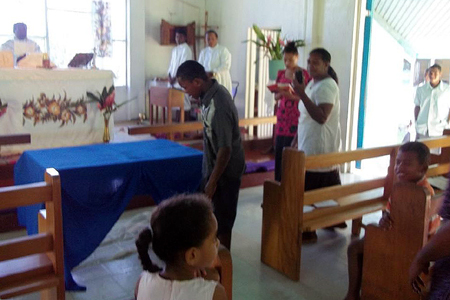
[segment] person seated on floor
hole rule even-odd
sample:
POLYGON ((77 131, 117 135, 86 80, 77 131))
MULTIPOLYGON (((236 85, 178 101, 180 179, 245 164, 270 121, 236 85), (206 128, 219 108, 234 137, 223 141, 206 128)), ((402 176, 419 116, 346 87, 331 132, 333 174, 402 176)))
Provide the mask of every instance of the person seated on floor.
MULTIPOLYGON (((432 196, 434 192, 426 177, 430 158, 430 150, 425 144, 418 142, 409 142, 404 144, 400 147, 396 158, 395 169, 396 178, 400 182, 412 182, 427 189, 432 196)), ((349 246, 347 251, 348 259, 348 274, 349 278, 348 291, 345 300, 360 299, 360 293, 362 278, 364 243, 364 238, 352 241, 349 246)), ((383 212, 382 217, 379 222, 379 226, 387 230, 392 227, 392 221, 389 216, 390 206, 389 201, 387 207, 383 212)), ((429 235, 433 235, 436 231, 440 224, 440 216, 434 215, 430 220, 429 231, 429 235)))
POLYGON ((137 283, 135 294, 137 300, 152 299, 203 299, 224 300, 228 299, 224 288, 218 281, 220 277, 214 269, 210 269, 218 253, 219 241, 217 237, 217 222, 213 213, 211 201, 205 196, 201 194, 194 194, 190 195, 180 195, 163 201, 152 214, 150 223, 152 227, 143 230, 136 241, 137 250, 144 270, 137 283), (164 269, 159 267, 153 263, 148 252, 150 245, 155 255, 165 263, 164 269))
POLYGON ((41 51, 39 45, 35 42, 27 38, 27 25, 23 23, 16 23, 13 27, 13 31, 15 36, 14 39, 9 40, 4 43, 1 47, 1 51, 9 51, 13 53, 14 57, 14 62, 15 64, 23 58, 29 53, 40 53, 41 51))

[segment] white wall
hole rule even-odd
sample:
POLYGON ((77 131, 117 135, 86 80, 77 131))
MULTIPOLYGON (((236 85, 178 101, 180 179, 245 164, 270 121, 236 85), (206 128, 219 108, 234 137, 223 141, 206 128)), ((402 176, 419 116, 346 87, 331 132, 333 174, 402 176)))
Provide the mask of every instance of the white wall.
MULTIPOLYGON (((145 32, 146 36, 145 45, 145 72, 147 80, 157 77, 163 77, 167 76, 167 72, 170 61, 171 53, 173 46, 160 46, 160 30, 161 18, 174 25, 185 25, 194 21, 199 25, 204 23, 205 0, 146 0, 145 11, 145 32)), ((197 49, 197 56, 198 56, 200 49, 197 49)))
MULTIPOLYGON (((256 23, 259 27, 272 28, 282 28, 282 34, 289 39, 305 39, 305 12, 304 14, 305 1, 269 0, 262 1, 258 0, 229 0, 227 1, 221 1, 220 13, 217 18, 219 19, 220 23, 218 31, 219 35, 219 42, 230 50, 232 57, 232 63, 231 72, 232 80, 237 80, 240 84, 239 90, 235 101, 240 117, 244 117, 245 108, 244 106, 245 98, 246 44, 242 42, 247 39, 247 29, 256 23)), ((218 0, 208 0, 207 4, 207 8, 212 10, 213 4, 217 4, 218 0)), ((300 52, 300 65, 306 67, 304 53, 300 52)))
POLYGON ((145 111, 145 70, 143 62, 145 58, 145 32, 144 28, 145 22, 145 16, 144 12, 145 4, 145 0, 128 0, 128 6, 130 18, 128 21, 127 32, 129 43, 129 48, 127 49, 128 69, 128 81, 126 87, 118 87, 116 90, 116 102, 121 103, 127 100, 133 100, 119 109, 114 115, 115 121, 137 119, 139 113, 145 111))
POLYGON ((323 47, 329 51, 332 57, 331 64, 337 74, 339 79, 341 115, 340 121, 342 136, 342 145, 346 145, 347 133, 348 108, 349 102, 351 75, 352 45, 355 9, 355 1, 341 0, 309 0, 320 6, 315 11, 316 23, 320 23, 320 26, 316 26, 317 30, 313 27, 313 41, 312 48, 317 47, 323 47))
POLYGON ((254 24, 268 28, 281 28, 283 35, 290 39, 305 39, 306 47, 300 49, 300 65, 306 67, 307 52, 316 47, 323 47, 330 51, 332 58, 332 65, 339 76, 341 95, 341 124, 343 141, 345 145, 350 83, 353 27, 355 10, 355 1, 341 0, 230 0, 225 1, 217 0, 145 0, 145 76, 147 80, 157 76, 164 76, 167 72, 172 46, 159 46, 160 32, 160 23, 162 18, 173 24, 186 24, 194 20, 199 24, 204 25, 204 11, 208 10, 209 16, 208 25, 218 25, 219 43, 227 47, 232 55, 232 62, 231 73, 232 79, 240 82, 239 92, 236 98, 236 103, 240 116, 244 116, 245 71, 246 45, 243 41, 247 38, 247 29, 254 24))
MULTIPOLYGON (((233 56, 231 73, 233 80, 238 80, 241 84, 236 101, 241 118, 244 114, 245 69, 246 45, 241 42, 246 39, 247 29, 254 23, 262 27, 282 28, 282 33, 291 39, 305 39, 306 46, 300 50, 300 65, 306 67, 307 54, 315 47, 323 47, 330 51, 332 58, 332 65, 339 77, 340 96, 341 102, 341 122, 343 145, 345 145, 349 95, 352 46, 355 6, 354 1, 342 0, 268 0, 264 1, 256 0, 230 0, 221 2, 220 14, 218 17, 221 23, 219 28, 220 42, 228 48, 233 56)), ((218 0, 208 0, 207 9, 213 7, 213 3, 217 5, 218 0)))

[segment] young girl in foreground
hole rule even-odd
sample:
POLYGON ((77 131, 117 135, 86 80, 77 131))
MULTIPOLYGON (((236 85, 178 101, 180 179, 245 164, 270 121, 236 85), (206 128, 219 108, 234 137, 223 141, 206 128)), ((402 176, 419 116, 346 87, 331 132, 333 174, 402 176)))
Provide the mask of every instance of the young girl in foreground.
POLYGON ((211 202, 202 194, 182 195, 163 201, 152 214, 151 221, 151 228, 146 229, 141 232, 136 242, 139 257, 143 266, 144 271, 139 278, 136 289, 136 300, 150 300, 154 299, 163 300, 169 299, 174 300, 189 300, 200 299, 227 300, 226 294, 223 286, 218 282, 197 276, 204 273, 205 269, 211 266, 217 255, 219 242, 216 237, 217 231, 217 222, 213 214, 211 202), (165 263, 164 268, 160 268, 151 261, 148 251, 150 246, 155 254, 165 263))

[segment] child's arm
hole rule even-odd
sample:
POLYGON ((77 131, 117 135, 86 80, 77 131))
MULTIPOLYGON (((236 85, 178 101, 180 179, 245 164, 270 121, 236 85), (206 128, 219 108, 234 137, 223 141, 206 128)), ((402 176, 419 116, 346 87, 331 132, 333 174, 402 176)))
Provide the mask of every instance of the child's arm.
POLYGON ((215 291, 213 296, 213 300, 226 300, 228 299, 226 294, 225 289, 219 282, 216 286, 215 291))
POLYGON ((383 210, 382 214, 382 218, 379 221, 379 222, 378 226, 383 229, 386 230, 388 230, 392 228, 392 219, 390 218, 390 214, 388 211, 384 210, 383 210))
POLYGON ((443 194, 438 196, 433 196, 431 199, 430 216, 438 215, 443 203, 444 199, 444 195, 443 194))

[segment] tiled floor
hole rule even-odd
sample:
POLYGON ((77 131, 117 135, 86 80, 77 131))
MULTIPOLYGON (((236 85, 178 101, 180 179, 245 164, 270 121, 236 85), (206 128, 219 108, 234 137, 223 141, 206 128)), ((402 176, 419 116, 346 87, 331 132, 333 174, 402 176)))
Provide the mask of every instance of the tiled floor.
MULTIPOLYGON (((233 260, 233 299, 279 299, 336 300, 343 299, 346 291, 347 279, 347 273, 346 248, 350 239, 350 228, 333 232, 318 230, 319 240, 316 244, 304 245, 302 251, 301 278, 299 282, 293 282, 260 262, 261 218, 262 187, 241 189, 238 214, 233 234, 232 254, 233 260)), ((141 267, 134 251, 134 235, 146 224, 146 220, 150 213, 150 208, 125 212, 121 219, 98 249, 73 272, 74 278, 81 284, 87 286, 87 292, 66 292, 66 299, 81 299, 98 300, 102 299, 119 300, 133 300, 133 292, 136 281, 141 271, 141 267)), ((15 299, 39 300, 38 293, 15 299)), ((374 214, 365 218, 365 223, 378 220, 379 214, 374 214)), ((0 235, 0 239, 4 239, 6 235, 0 235)))

